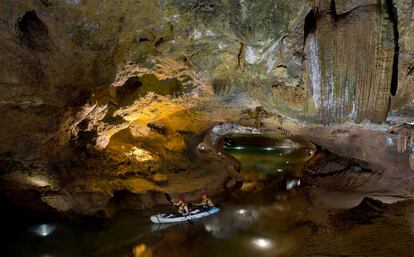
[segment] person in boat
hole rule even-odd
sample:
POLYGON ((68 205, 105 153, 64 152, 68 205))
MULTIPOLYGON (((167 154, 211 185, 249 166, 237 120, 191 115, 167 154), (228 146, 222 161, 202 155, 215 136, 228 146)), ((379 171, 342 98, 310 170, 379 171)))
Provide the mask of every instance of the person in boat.
POLYGON ((204 194, 203 192, 202 196, 202 200, 201 203, 197 204, 197 206, 201 206, 204 209, 209 209, 213 207, 214 207, 214 203, 212 201, 205 192, 204 194))
POLYGON ((185 216, 189 215, 189 209, 187 204, 186 203, 184 198, 180 198, 179 200, 178 198, 178 202, 175 202, 174 205, 177 206, 178 206, 178 213, 183 216, 185 216))

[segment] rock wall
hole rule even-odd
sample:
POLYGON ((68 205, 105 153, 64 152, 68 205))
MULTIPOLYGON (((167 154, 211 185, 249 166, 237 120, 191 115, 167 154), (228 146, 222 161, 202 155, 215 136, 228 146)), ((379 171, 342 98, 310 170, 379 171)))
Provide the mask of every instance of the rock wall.
MULTIPOLYGON (((262 106, 269 110, 269 119, 295 118, 300 121, 328 124, 355 121, 384 122, 391 107, 392 115, 412 117, 413 94, 411 79, 412 74, 411 19, 413 7, 412 1, 358 0, 349 1, 249 0, 122 0, 118 1, 84 0, 0 0, 0 38, 0 169, 3 191, 36 192, 42 202, 56 209, 89 214, 102 209, 117 193, 147 194, 141 199, 158 199, 157 192, 172 190, 178 194, 188 193, 183 188, 157 184, 152 177, 165 177, 182 186, 192 178, 186 174, 202 168, 203 160, 194 161, 188 152, 196 135, 216 122, 240 122, 247 110, 262 106)), ((204 182, 214 178, 208 171, 219 172, 213 187, 218 191, 235 178, 230 161, 220 166, 220 159, 204 172, 204 182)), ((206 188, 201 179, 191 190, 196 191, 206 188)))
MULTIPOLYGON (((262 67, 261 77, 254 76, 248 87, 250 94, 261 100, 263 104, 275 109, 288 116, 307 121, 325 124, 339 123, 347 121, 380 123, 395 116, 404 116, 407 121, 412 114, 411 75, 409 71, 411 66, 410 33, 412 6, 411 1, 372 1, 368 0, 348 1, 327 1, 323 0, 297 4, 297 15, 289 24, 285 33, 279 39, 278 43, 274 48, 273 61, 274 65, 265 78, 265 71, 262 67)), ((259 60, 265 59, 267 52, 262 51, 259 60)))
POLYGON ((317 10, 314 9, 308 22, 314 22, 312 31, 306 39, 307 67, 309 78, 310 104, 309 109, 315 109, 319 114, 319 118, 324 124, 339 123, 346 120, 350 120, 360 122, 366 120, 373 122, 381 122, 385 120, 388 114, 391 91, 391 84, 393 73, 393 62, 395 47, 393 24, 386 1, 371 1, 321 1, 317 10))
POLYGON ((392 109, 395 114, 405 116, 412 116, 413 114, 414 97, 413 92, 413 71, 414 55, 413 51, 414 43, 414 36, 412 32, 414 24, 412 23, 414 6, 413 1, 400 0, 402 1, 395 1, 395 20, 397 23, 398 34, 399 38, 398 45, 398 73, 397 82, 392 99, 392 109))

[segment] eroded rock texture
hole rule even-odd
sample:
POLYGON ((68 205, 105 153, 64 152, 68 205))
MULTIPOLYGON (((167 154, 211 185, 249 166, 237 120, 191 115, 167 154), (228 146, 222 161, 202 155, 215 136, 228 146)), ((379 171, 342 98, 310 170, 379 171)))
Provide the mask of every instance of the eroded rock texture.
POLYGON ((393 62, 395 47, 393 24, 386 1, 322 1, 307 22, 314 22, 310 28, 313 32, 308 35, 306 45, 308 56, 307 68, 309 75, 309 83, 313 106, 319 113, 321 121, 325 123, 340 122, 346 120, 381 122, 386 119, 389 107, 391 83, 393 72, 393 62))
POLYGON ((412 111, 414 103, 413 101, 414 97, 413 92, 413 68, 412 70, 414 59, 413 46, 413 33, 411 33, 413 26, 412 19, 414 6, 412 1, 401 0, 403 1, 395 1, 395 22, 397 22, 397 30, 399 38, 398 45, 399 49, 398 56, 398 82, 393 92, 395 96, 392 99, 392 106, 395 112, 403 116, 412 116, 412 111))
MULTIPOLYGON (((140 208, 164 202, 161 194, 168 191, 175 196, 193 194, 207 189, 217 192, 235 184, 238 178, 231 160, 214 155, 194 156, 192 152, 208 129, 218 122, 237 122, 260 128, 264 120, 284 130, 282 123, 293 118, 301 122, 331 123, 349 121, 383 122, 387 117, 390 98, 393 93, 391 108, 393 114, 410 116, 413 95, 411 79, 411 16, 413 7, 411 1, 332 1, 174 0, 111 1, 91 0, 1 0, 0 84, 0 160, 2 191, 17 201, 66 212, 89 214, 111 210, 122 199, 136 199, 140 208), (256 110, 268 110, 261 114, 256 110)), ((408 147, 407 156, 413 151, 408 147)))

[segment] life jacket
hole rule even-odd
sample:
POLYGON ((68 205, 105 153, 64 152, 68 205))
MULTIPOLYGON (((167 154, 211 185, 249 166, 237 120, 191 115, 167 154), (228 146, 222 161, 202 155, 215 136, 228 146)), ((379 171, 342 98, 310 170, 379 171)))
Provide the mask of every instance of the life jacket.
POLYGON ((208 198, 206 198, 202 200, 201 205, 204 206, 213 207, 214 205, 210 199, 208 198))
POLYGON ((181 214, 188 214, 189 210, 188 211, 188 207, 185 203, 181 203, 183 204, 180 204, 178 208, 178 212, 181 214))

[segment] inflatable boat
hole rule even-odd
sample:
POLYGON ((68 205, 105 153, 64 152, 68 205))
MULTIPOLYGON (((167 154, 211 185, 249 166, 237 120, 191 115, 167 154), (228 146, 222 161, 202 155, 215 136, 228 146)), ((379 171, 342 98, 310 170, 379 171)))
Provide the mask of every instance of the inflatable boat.
POLYGON ((176 213, 160 214, 151 216, 151 218, 150 218, 152 222, 158 224, 173 223, 177 223, 190 221, 195 220, 212 215, 220 211, 220 207, 213 207, 209 209, 197 209, 191 210, 189 215, 185 216, 182 216, 176 213))

